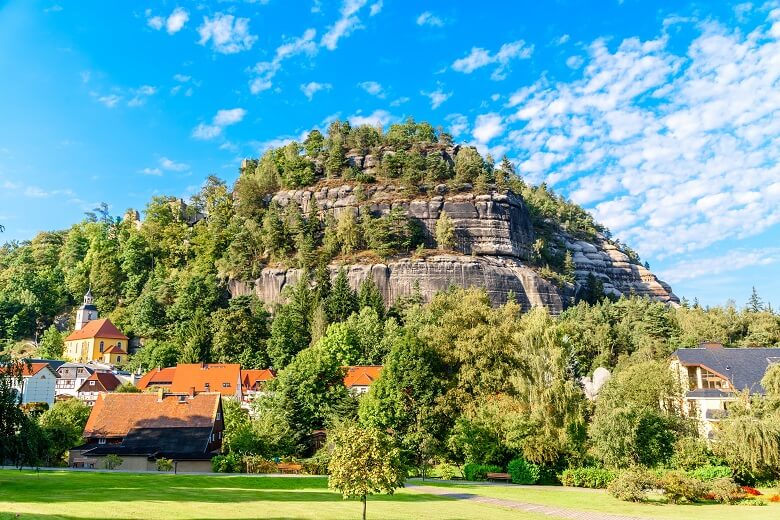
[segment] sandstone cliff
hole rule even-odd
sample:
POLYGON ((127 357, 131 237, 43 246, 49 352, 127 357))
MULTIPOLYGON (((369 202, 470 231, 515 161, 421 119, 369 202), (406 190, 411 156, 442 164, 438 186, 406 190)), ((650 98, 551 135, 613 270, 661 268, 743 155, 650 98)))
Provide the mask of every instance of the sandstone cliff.
MULTIPOLYGON (((524 307, 543 305, 556 314, 567 306, 591 273, 603 282, 605 292, 616 295, 635 294, 670 302, 679 301, 668 286, 643 266, 633 262, 604 236, 590 243, 560 232, 558 239, 573 255, 576 283, 556 285, 542 277, 532 266, 532 249, 535 238, 533 223, 522 197, 510 192, 479 195, 469 192, 452 192, 444 183, 411 197, 402 187, 389 184, 372 184, 357 186, 343 183, 336 186, 324 186, 276 193, 273 198, 279 205, 298 204, 306 213, 315 202, 320 212, 331 212, 337 217, 342 211, 385 213, 398 206, 422 224, 426 248, 435 248, 435 223, 444 210, 454 223, 457 254, 441 254, 424 258, 396 258, 383 263, 345 265, 351 285, 356 288, 367 277, 373 278, 388 303, 413 292, 416 285, 425 300, 451 285, 483 287, 496 305, 505 302, 510 290, 524 307)), ((231 294, 238 295, 254 292, 266 303, 280 302, 283 288, 296 282, 302 273, 296 269, 265 268, 258 280, 230 282, 231 294)), ((373 163, 363 157, 356 162, 362 166, 373 163)), ((340 266, 333 265, 330 270, 335 274, 340 266)))

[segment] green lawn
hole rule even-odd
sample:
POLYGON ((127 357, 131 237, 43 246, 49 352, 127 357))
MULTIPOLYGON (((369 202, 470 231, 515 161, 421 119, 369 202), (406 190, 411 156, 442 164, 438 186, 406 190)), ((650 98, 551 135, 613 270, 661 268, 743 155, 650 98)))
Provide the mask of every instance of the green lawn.
MULTIPOLYGON (((340 495, 328 491, 326 478, 214 476, 71 472, 22 472, 11 470, 0 470, 0 518, 43 519, 98 519, 107 518, 130 519, 228 519, 251 518, 286 519, 359 519, 362 505, 355 501, 343 501, 340 495)), ((525 519, 538 520, 549 517, 523 513, 493 506, 469 503, 401 490, 396 495, 370 497, 368 504, 368 517, 375 519, 458 519, 489 518, 493 520, 525 519)))
POLYGON ((650 503, 633 503, 620 501, 601 490, 555 487, 502 486, 464 484, 450 484, 426 481, 425 484, 450 488, 458 492, 469 493, 490 497, 568 508, 583 511, 594 511, 640 517, 675 520, 712 520, 716 519, 743 520, 780 519, 780 503, 770 503, 766 506, 724 505, 710 503, 698 504, 671 505, 658 502, 650 503))

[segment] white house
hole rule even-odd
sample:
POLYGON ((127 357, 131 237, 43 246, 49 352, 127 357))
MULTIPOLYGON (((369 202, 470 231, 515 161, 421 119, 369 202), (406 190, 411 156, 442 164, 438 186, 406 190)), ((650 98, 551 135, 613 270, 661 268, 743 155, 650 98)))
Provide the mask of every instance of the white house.
POLYGON ((761 381, 769 366, 780 361, 780 348, 726 348, 718 343, 704 343, 698 348, 687 348, 679 349, 672 354, 670 362, 673 370, 677 375, 684 390, 683 411, 690 417, 698 419, 700 432, 705 438, 712 438, 715 424, 727 414, 729 403, 736 399, 736 394, 746 390, 751 394, 765 395, 765 390, 761 385, 761 381))
POLYGON ((21 396, 21 404, 39 403, 46 403, 50 406, 54 405, 55 397, 55 390, 57 375, 47 363, 37 363, 25 364, 23 366, 22 378, 21 382, 15 381, 13 386, 21 396))

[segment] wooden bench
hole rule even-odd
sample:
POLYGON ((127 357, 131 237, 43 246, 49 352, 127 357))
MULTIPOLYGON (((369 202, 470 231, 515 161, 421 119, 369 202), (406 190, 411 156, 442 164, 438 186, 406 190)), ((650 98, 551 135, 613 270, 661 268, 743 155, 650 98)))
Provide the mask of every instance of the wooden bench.
POLYGON ((487 473, 486 477, 488 481, 494 481, 501 480, 509 482, 511 481, 511 475, 507 473, 487 473))
POLYGON ((287 474, 296 474, 300 473, 302 469, 302 465, 298 464, 290 463, 277 463, 277 467, 280 473, 287 474))

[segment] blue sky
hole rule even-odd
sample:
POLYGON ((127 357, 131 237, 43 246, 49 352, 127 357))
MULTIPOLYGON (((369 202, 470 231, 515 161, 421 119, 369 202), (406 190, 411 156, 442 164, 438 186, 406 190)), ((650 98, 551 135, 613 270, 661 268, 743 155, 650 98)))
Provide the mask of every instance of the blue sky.
POLYGON ((448 128, 458 139, 499 156, 506 153, 531 183, 544 181, 590 210, 622 240, 633 246, 680 295, 714 305, 732 298, 742 305, 754 284, 763 297, 780 305, 780 32, 780 7, 775 3, 604 1, 405 2, 400 0, 159 2, 49 1, 12 0, 0 3, 0 219, 7 229, 2 239, 29 239, 39 230, 66 228, 103 200, 119 215, 130 206, 141 210, 153 194, 190 195, 212 173, 232 183, 240 161, 338 118, 387 124, 410 116, 448 128))

